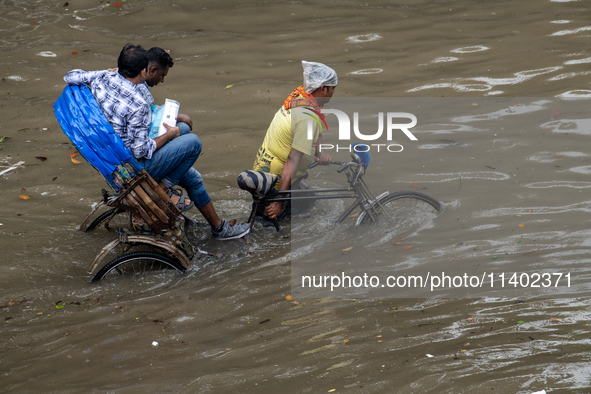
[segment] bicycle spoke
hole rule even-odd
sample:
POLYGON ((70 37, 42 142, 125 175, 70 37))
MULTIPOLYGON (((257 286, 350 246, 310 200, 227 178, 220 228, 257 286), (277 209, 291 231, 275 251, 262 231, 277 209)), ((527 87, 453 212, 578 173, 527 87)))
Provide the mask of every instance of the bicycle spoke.
POLYGON ((132 252, 118 257, 111 261, 102 268, 93 279, 93 282, 103 279, 112 279, 137 276, 155 272, 160 272, 164 269, 172 268, 178 271, 184 272, 185 270, 181 263, 177 260, 171 257, 159 253, 151 252, 132 252))
POLYGON ((387 218, 397 221, 406 220, 412 221, 415 220, 420 220, 420 217, 425 214, 438 214, 440 207, 438 202, 432 198, 424 194, 415 192, 398 192, 384 197, 374 205, 370 211, 361 213, 356 224, 360 224, 368 221, 372 221, 372 217, 376 220, 387 220, 387 218))

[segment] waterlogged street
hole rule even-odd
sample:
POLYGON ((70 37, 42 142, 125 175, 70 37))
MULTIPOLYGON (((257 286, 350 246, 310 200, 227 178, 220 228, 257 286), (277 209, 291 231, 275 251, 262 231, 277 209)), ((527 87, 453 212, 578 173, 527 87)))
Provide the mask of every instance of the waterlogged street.
MULTIPOLYGON (((0 373, 3 393, 270 393, 578 393, 589 393, 590 307, 589 291, 590 235, 587 216, 591 214, 588 111, 585 98, 589 96, 588 3, 581 1, 509 1, 327 2, 146 0, 115 3, 97 0, 62 1, 0 0, 0 172, 21 164, 0 176, 0 335, 0 373), (251 196, 237 187, 236 177, 251 166, 271 119, 290 92, 301 83, 301 60, 324 62, 336 70, 340 79, 333 102, 396 99, 393 108, 358 107, 360 133, 376 134, 379 111, 415 114, 414 141, 398 128, 388 140, 385 114, 382 140, 369 141, 372 157, 363 179, 374 193, 412 191, 433 196, 441 205, 440 212, 411 213, 374 224, 355 226, 354 212, 340 225, 334 224, 352 202, 348 200, 322 200, 310 211, 283 223, 281 233, 259 222, 246 240, 214 241, 203 218, 195 208, 188 214, 199 223, 188 228, 188 236, 201 250, 185 275, 168 269, 91 284, 86 269, 94 257, 115 235, 104 230, 81 234, 77 229, 107 186, 97 172, 80 157, 56 121, 51 107, 64 88, 63 75, 71 69, 97 70, 116 66, 117 55, 126 42, 169 49, 175 62, 164 82, 152 90, 156 102, 173 99, 190 115, 204 148, 196 166, 221 217, 246 221, 251 207, 251 196), (300 276, 364 276, 370 286, 308 287, 292 286, 300 276), (481 281, 478 287, 453 287, 453 276, 464 277, 481 281), (427 287, 400 286, 398 280, 420 275, 427 287), (434 286, 442 274, 449 275, 452 286, 434 286), (397 286, 387 286, 389 276, 397 277, 397 286), (372 287, 370 277, 380 278, 379 286, 372 287), (486 288, 493 273, 494 288, 486 288)), ((338 160, 350 160, 349 143, 338 139, 337 116, 327 115, 326 150, 338 160)), ((333 166, 311 169, 307 182, 316 187, 347 187, 347 179, 333 166)))

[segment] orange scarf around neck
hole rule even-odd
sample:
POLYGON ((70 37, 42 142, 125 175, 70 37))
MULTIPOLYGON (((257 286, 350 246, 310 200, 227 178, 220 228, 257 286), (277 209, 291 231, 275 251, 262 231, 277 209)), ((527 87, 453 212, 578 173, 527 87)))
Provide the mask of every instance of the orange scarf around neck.
POLYGON ((306 107, 319 116, 328 131, 328 127, 324 116, 321 112, 322 107, 319 105, 314 96, 306 92, 302 85, 294 90, 283 103, 283 106, 285 110, 298 107, 306 107))
POLYGON ((302 106, 306 107, 310 107, 311 110, 324 119, 324 117, 320 112, 322 108, 311 94, 306 93, 305 89, 301 86, 300 86, 294 90, 283 103, 283 106, 285 110, 302 106))

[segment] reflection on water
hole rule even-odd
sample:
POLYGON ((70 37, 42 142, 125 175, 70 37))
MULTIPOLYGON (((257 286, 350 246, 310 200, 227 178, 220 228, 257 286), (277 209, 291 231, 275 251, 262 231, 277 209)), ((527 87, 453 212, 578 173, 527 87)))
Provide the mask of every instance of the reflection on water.
POLYGON ((579 28, 572 30, 564 30, 553 33, 552 36, 561 36, 575 34, 586 31, 591 30, 591 27, 581 27, 583 28, 579 28))
POLYGON ((456 57, 440 57, 431 61, 431 63, 452 62, 453 61, 460 60, 456 57))
POLYGON ((474 46, 466 47, 461 48, 453 49, 449 52, 455 53, 462 54, 478 52, 485 51, 491 48, 489 48, 483 45, 478 45, 474 46))
POLYGON ((559 94, 557 97, 566 98, 576 98, 574 99, 581 98, 587 98, 591 97, 591 90, 577 89, 579 90, 570 91, 559 94))
POLYGON ((474 77, 462 79, 458 79, 457 82, 450 82, 424 85, 408 90, 408 92, 417 92, 430 89, 441 88, 450 88, 460 92, 485 92, 490 91, 498 86, 514 85, 523 83, 533 78, 560 70, 564 67, 557 66, 553 67, 523 71, 514 73, 512 77, 497 78, 485 77, 474 77))
POLYGON ((383 69, 375 68, 371 69, 366 69, 354 71, 349 73, 348 75, 358 75, 377 74, 383 72, 383 69))
POLYGON ((382 39, 382 36, 379 34, 366 34, 362 35, 359 35, 346 38, 348 42, 353 43, 361 43, 375 41, 382 39))

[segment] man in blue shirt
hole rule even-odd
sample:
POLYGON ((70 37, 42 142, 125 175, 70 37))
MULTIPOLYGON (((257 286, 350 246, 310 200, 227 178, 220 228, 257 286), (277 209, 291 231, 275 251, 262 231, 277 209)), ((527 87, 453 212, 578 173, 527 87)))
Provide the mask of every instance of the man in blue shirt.
POLYGON ((172 127, 166 124, 166 133, 154 139, 148 137, 151 120, 151 109, 137 86, 147 81, 148 73, 149 54, 142 47, 127 44, 119 54, 117 71, 108 70, 85 72, 81 70, 72 70, 63 78, 69 84, 89 86, 104 114, 124 143, 140 163, 153 178, 164 185, 170 196, 174 197, 173 187, 177 184, 186 189, 191 201, 185 210, 189 208, 195 203, 210 225, 213 236, 222 240, 239 238, 250 232, 250 226, 246 224, 231 225, 228 221, 219 218, 205 189, 201 176, 193 166, 201 151, 202 145, 197 135, 189 133, 181 136, 179 127, 172 127))

